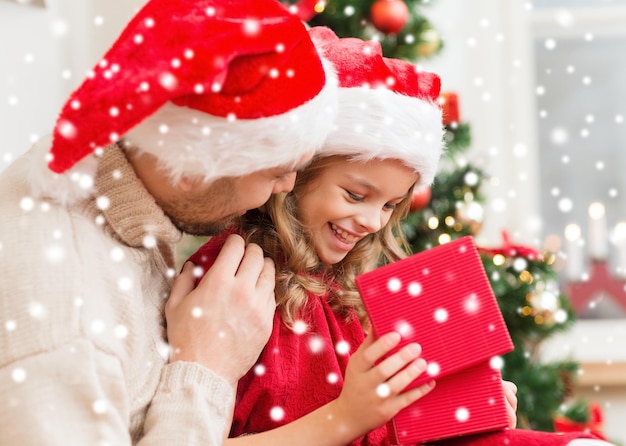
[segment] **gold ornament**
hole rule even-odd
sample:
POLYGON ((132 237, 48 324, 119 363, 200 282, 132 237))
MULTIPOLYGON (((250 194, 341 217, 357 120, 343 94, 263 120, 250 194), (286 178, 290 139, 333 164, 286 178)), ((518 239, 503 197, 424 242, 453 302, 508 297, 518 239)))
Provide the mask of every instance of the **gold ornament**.
POLYGON ((419 42, 416 46, 417 52, 418 57, 426 58, 431 56, 435 54, 441 47, 442 43, 441 37, 435 29, 431 28, 427 28, 420 34, 419 38, 419 42))

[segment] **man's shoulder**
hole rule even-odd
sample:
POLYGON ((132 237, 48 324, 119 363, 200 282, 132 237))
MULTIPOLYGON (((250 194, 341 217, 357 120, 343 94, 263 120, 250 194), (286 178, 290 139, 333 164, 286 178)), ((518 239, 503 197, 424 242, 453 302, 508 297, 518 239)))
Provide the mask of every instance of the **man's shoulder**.
POLYGON ((89 196, 93 193, 92 183, 97 167, 97 160, 93 157, 87 158, 74 170, 65 174, 56 174, 48 168, 49 150, 51 143, 51 135, 43 137, 24 153, 13 161, 0 175, 1 191, 10 190, 32 199, 45 198, 51 199, 64 205, 74 203, 89 196))

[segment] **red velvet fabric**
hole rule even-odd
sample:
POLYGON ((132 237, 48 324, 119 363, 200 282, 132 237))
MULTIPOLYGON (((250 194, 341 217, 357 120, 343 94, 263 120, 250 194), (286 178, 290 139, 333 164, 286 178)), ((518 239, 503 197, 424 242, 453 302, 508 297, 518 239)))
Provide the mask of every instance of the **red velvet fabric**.
MULTIPOLYGON (((259 358, 256 366, 247 373, 239 382, 232 426, 230 436, 234 437, 247 433, 263 432, 286 424, 301 417, 338 397, 343 385, 343 377, 349 357, 363 341, 365 335, 355 314, 338 315, 333 312, 324 296, 309 295, 308 305, 301 313, 301 319, 307 326, 307 332, 298 334, 284 324, 278 311, 274 318, 274 327, 269 341, 259 358)), ((206 270, 213 263, 228 234, 212 238, 189 259, 206 270)), ((388 445, 384 426, 355 441, 351 445, 388 445)))

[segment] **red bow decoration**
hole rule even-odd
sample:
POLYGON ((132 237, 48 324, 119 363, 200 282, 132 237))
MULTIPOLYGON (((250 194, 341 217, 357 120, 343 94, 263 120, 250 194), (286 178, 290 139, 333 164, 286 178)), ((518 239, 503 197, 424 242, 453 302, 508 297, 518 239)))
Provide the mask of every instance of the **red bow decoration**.
POLYGON ((589 408, 589 421, 585 422, 575 422, 562 415, 556 416, 553 423, 556 432, 562 433, 575 432, 584 432, 593 434, 603 440, 608 440, 602 433, 603 427, 603 414, 601 409, 597 403, 590 403, 589 408))
POLYGON ((520 245, 513 245, 511 242, 510 237, 507 231, 502 231, 503 244, 501 248, 479 248, 480 252, 493 256, 500 254, 509 257, 520 256, 532 260, 538 260, 541 256, 539 252, 532 247, 520 245))

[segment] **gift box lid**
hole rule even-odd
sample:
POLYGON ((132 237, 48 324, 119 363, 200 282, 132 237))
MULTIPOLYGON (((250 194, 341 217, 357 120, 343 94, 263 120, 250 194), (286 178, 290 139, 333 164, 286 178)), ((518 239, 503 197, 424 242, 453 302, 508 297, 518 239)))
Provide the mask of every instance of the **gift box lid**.
POLYGON ((418 342, 422 347, 422 356, 428 363, 427 372, 418 377, 408 388, 445 376, 513 350, 513 345, 472 237, 466 236, 357 276, 356 283, 376 336, 395 331, 401 335, 401 342, 390 354, 412 342, 418 342))
POLYGON ((500 372, 488 361, 481 363, 445 377, 438 380, 436 386, 432 391, 399 412, 387 425, 390 443, 396 445, 411 445, 501 429, 508 426, 508 417, 500 372))

